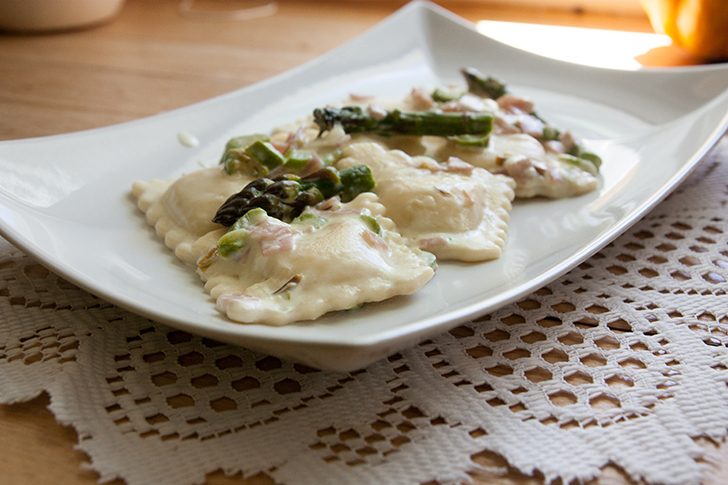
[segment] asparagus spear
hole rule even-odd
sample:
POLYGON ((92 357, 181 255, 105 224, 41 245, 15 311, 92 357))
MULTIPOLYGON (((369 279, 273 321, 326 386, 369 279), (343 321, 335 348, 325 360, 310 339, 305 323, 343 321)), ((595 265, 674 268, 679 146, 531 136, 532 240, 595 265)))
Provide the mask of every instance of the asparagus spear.
POLYGON ((260 208, 270 216, 289 223, 302 213, 306 206, 311 206, 338 194, 344 202, 352 200, 357 194, 374 189, 374 181, 370 169, 362 164, 338 172, 332 167, 326 167, 303 178, 290 174, 283 175, 272 179, 266 178, 258 178, 244 187, 240 192, 233 195, 224 202, 213 218, 213 222, 229 227, 235 224, 237 220, 253 209, 260 208))
POLYGON ((507 93, 506 85, 501 81, 492 77, 483 75, 479 70, 471 67, 461 69, 461 73, 464 77, 468 87, 468 91, 473 94, 483 97, 496 99, 507 93))
MULTIPOLYGON (((470 93, 481 96, 496 99, 508 93, 504 83, 492 77, 487 77, 475 68, 469 67, 460 70, 465 79, 470 93)), ((584 150, 582 146, 575 144, 569 152, 559 157, 561 161, 578 167, 594 175, 598 174, 601 163, 601 159, 598 155, 584 150)), ((562 133, 535 112, 529 113, 545 124, 540 138, 542 142, 559 139, 562 133)), ((462 144, 477 144, 477 138, 458 137, 457 141, 462 144)), ((483 146, 487 146, 487 138, 483 138, 483 146)))
POLYGON ((399 110, 388 111, 384 116, 373 116, 367 113, 359 107, 350 106, 341 108, 326 107, 314 110, 314 120, 320 129, 321 133, 332 129, 336 123, 340 123, 346 133, 372 133, 383 136, 400 135, 428 136, 451 136, 471 134, 476 135, 487 135, 492 129, 493 119, 491 115, 486 113, 445 113, 428 111, 424 112, 403 112, 399 110))

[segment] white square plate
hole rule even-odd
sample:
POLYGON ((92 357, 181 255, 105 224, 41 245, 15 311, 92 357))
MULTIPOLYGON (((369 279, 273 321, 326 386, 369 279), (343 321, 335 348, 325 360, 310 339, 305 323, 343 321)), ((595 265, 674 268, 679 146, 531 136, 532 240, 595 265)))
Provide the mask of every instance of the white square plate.
POLYGON ((62 276, 93 293, 130 310, 181 329, 320 367, 342 371, 362 367, 391 353, 521 297, 561 275, 607 244, 667 195, 718 140, 728 124, 728 67, 722 66, 629 72, 591 68, 547 59, 508 47, 478 34, 471 25, 430 4, 412 3, 352 42, 312 62, 264 82, 189 107, 124 124, 60 136, 0 143, 0 233, 62 276), (281 327, 233 324, 218 313, 194 272, 176 261, 147 225, 128 194, 133 180, 170 178, 199 167, 199 162, 214 164, 227 138, 235 134, 263 131, 311 112, 312 108, 343 99, 351 92, 401 97, 414 85, 429 87, 456 80, 462 66, 473 66, 507 80, 513 91, 532 97, 543 116, 585 138, 587 146, 604 158, 600 190, 579 198, 515 203, 507 246, 501 260, 479 264, 442 263, 435 278, 417 294, 367 306, 363 310, 333 313, 319 320, 281 327), (201 141, 200 148, 189 149, 176 142, 179 131, 191 132, 201 141))

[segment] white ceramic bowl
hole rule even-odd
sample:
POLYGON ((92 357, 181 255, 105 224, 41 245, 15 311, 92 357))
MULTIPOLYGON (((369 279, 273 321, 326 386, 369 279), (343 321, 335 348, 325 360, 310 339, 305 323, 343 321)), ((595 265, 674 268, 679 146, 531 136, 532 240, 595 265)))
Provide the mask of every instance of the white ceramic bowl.
POLYGON ((125 0, 0 0, 0 29, 14 31, 37 31, 60 30, 94 25, 111 19, 119 12, 125 0))

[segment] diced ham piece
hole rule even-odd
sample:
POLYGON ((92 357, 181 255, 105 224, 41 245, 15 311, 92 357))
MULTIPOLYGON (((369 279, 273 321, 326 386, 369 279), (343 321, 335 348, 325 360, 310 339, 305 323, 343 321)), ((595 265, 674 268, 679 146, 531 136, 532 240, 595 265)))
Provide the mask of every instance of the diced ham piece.
POLYGON ((473 173, 474 166, 466 162, 459 158, 450 156, 444 166, 447 172, 458 173, 469 175, 473 173))
POLYGON ((510 113, 533 113, 533 102, 525 98, 509 94, 506 94, 497 99, 499 108, 504 111, 510 113))
POLYGON ((339 210, 342 204, 338 196, 324 200, 316 206, 316 209, 322 211, 332 211, 339 210))
POLYGON ((408 98, 408 103, 413 110, 420 111, 425 111, 431 109, 434 105, 434 101, 429 93, 420 88, 413 88, 408 98))
POLYGON ((526 157, 510 158, 503 166, 506 174, 514 179, 519 184, 525 184, 529 181, 546 174, 546 167, 536 161, 526 157))
POLYGON ((303 129, 300 127, 293 132, 289 132, 285 138, 283 138, 278 134, 272 137, 271 143, 280 153, 285 153, 291 148, 298 145, 300 140, 303 138, 303 129))
POLYGON ((261 252, 262 256, 268 256, 292 250, 294 245, 296 233, 288 225, 276 224, 272 224, 268 223, 255 226, 250 235, 251 239, 256 240, 260 242, 261 252))
POLYGON ((364 240, 370 247, 381 250, 386 250, 388 246, 384 240, 372 231, 366 230, 362 232, 362 237, 364 240))
POLYGON ((576 146, 576 142, 571 132, 567 130, 561 133, 560 140, 559 140, 563 146, 564 152, 569 152, 576 146))
POLYGON ((349 95, 349 99, 354 102, 358 103, 362 103, 370 100, 374 97, 370 95, 366 95, 358 93, 350 93, 349 95))
POLYGON ((427 250, 432 250, 444 246, 447 242, 444 237, 432 237, 434 238, 420 239, 419 244, 420 249, 427 250))
POLYGON ((387 115, 387 110, 382 107, 376 104, 372 104, 367 107, 367 112, 373 119, 378 120, 384 119, 387 115))

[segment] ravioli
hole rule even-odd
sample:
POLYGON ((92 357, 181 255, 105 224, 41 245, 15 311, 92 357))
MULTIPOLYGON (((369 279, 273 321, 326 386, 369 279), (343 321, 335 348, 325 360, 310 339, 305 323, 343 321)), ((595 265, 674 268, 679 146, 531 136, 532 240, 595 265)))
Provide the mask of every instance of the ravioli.
POLYGON ((193 244, 198 238, 220 227, 211 221, 217 209, 229 196, 238 191, 252 179, 239 175, 228 175, 219 166, 194 171, 179 178, 174 183, 158 180, 135 182, 132 187, 132 194, 137 200, 138 207, 145 213, 148 223, 154 227, 158 235, 164 239, 165 245, 171 249, 179 259, 188 264, 194 264, 199 256, 193 250, 193 244))
POLYGON ((345 157, 336 165, 344 168, 359 164, 368 165, 377 181, 376 191, 387 210, 387 216, 394 220, 403 236, 411 240, 419 247, 431 252, 441 259, 453 259, 463 261, 481 261, 498 258, 505 243, 511 203, 514 196, 512 179, 499 175, 494 175, 483 169, 474 167, 456 159, 451 159, 445 164, 440 164, 426 156, 411 157, 400 150, 386 150, 375 142, 354 143, 343 150, 345 157))
POLYGON ((507 175, 516 182, 515 195, 519 198, 529 198, 539 196, 551 198, 560 198, 576 196, 589 192, 597 188, 598 180, 595 175, 568 162, 569 155, 548 153, 537 139, 527 134, 519 133, 515 134, 492 134, 487 148, 469 147, 450 142, 441 145, 433 155, 438 159, 446 159, 451 156, 455 156, 476 166, 484 168, 491 172, 507 175))
POLYGON ((345 205, 336 198, 324 202, 315 208, 310 208, 290 224, 270 217, 261 210, 249 212, 243 228, 226 233, 223 229, 210 233, 197 243, 208 242, 208 252, 198 263, 198 273, 205 282, 205 289, 216 299, 217 307, 231 319, 239 322, 281 325, 296 321, 315 319, 328 312, 354 308, 362 304, 413 293, 426 284, 434 275, 434 256, 418 249, 410 247, 397 231, 393 221, 383 216, 385 209, 374 193, 364 193, 345 205))

